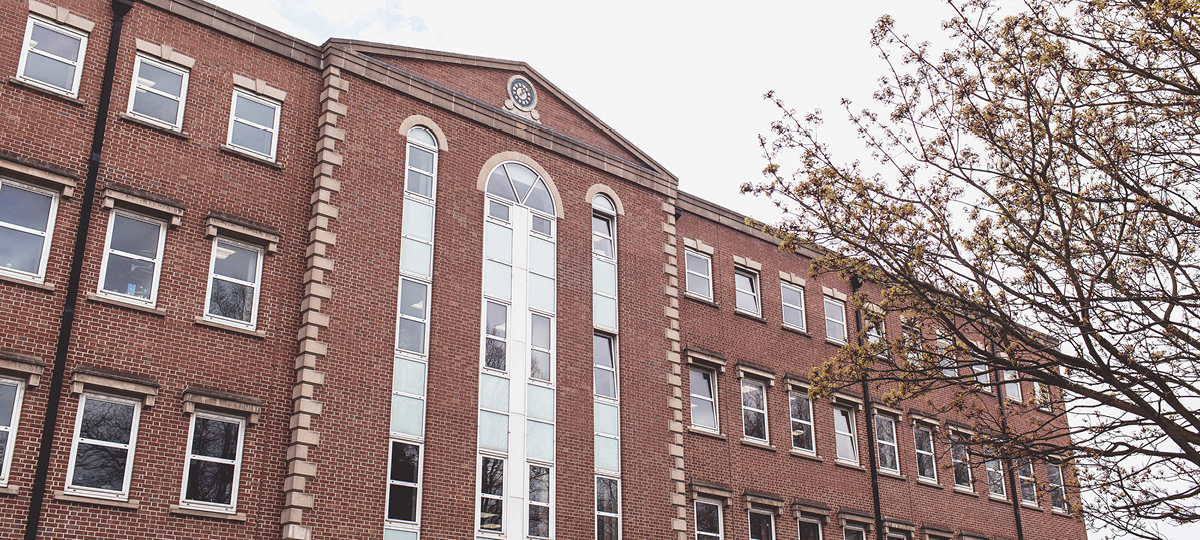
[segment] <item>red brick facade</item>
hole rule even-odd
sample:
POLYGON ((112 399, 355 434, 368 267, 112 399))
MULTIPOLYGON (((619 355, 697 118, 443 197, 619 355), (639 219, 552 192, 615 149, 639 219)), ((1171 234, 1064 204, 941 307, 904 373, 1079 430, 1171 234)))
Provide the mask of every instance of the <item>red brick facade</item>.
MULTIPOLYGON (((527 538, 508 524, 499 535, 480 528, 479 431, 484 229, 489 163, 522 162, 541 175, 556 198, 555 235, 553 538, 596 537, 597 475, 619 479, 619 535, 626 539, 696 539, 696 497, 721 503, 723 539, 748 539, 748 510, 769 511, 777 540, 797 539, 797 516, 818 519, 825 539, 841 540, 843 523, 874 522, 863 405, 856 406, 859 467, 837 461, 830 398, 812 402, 816 456, 791 451, 788 390, 837 350, 824 339, 822 288, 851 292, 836 276, 809 277, 808 256, 778 253, 775 243, 743 226, 738 215, 677 191, 677 179, 525 64, 342 40, 315 47, 196 0, 137 2, 125 18, 116 57, 106 57, 115 14, 103 0, 0 0, 0 96, 8 128, 0 132, 0 193, 39 193, 56 201, 43 273, 3 268, 16 249, 0 246, 0 384, 22 389, 6 485, 0 485, 0 538, 20 537, 28 521, 60 330, 81 211, 91 215, 56 420, 38 538, 418 538, 527 538), (397 343, 409 130, 423 126, 437 139, 435 235, 426 319, 428 350, 417 359, 427 367, 421 436, 406 437, 392 430, 397 343), (617 345, 620 471, 598 472, 593 359, 593 201, 598 192, 615 202, 618 332, 603 330, 617 345), (128 482, 119 489, 80 489, 88 480, 68 478, 84 396, 141 404, 128 482), (191 424, 199 413, 244 423, 235 504, 218 511, 184 502, 191 424), (165 230, 153 303, 102 291, 109 224, 120 212, 149 218, 165 230), (212 254, 233 244, 259 255, 253 325, 210 314, 212 254), (129 113, 138 56, 188 73, 182 123, 174 129, 129 113), (30 20, 86 36, 77 91, 40 83, 25 37, 30 20), (421 447, 418 520, 388 520, 389 439, 421 447), (246 151, 229 138, 234 92, 278 107, 271 152, 246 151), (713 368, 719 427, 715 434, 696 428, 689 410, 689 369, 713 368), (740 379, 747 373, 765 385, 767 444, 743 441, 740 379), (94 203, 83 209, 92 136, 109 60, 115 67, 94 203), (801 332, 781 325, 780 271, 803 277, 808 328, 801 332), (689 248, 711 257, 712 298, 688 294, 684 257, 689 248), (735 311, 734 262, 758 277, 760 315, 751 317, 735 311), (515 75, 529 82, 538 97, 531 111, 514 105, 505 86, 515 75)), ((912 427, 920 411, 903 410, 896 419, 900 474, 880 476, 879 502, 889 530, 903 538, 1018 538, 1011 497, 994 501, 980 481, 969 494, 955 489, 941 447, 937 484, 917 480, 912 427)), ((1024 539, 1084 539, 1082 518, 1053 510, 1042 493, 1037 506, 1021 509, 1024 539)), ((506 513, 524 515, 521 475, 509 473, 505 490, 506 513)), ((16 207, 0 205, 0 233, 13 234, 16 207)), ((944 429, 956 419, 930 419, 944 429)), ((508 465, 524 463, 512 449, 508 465)))

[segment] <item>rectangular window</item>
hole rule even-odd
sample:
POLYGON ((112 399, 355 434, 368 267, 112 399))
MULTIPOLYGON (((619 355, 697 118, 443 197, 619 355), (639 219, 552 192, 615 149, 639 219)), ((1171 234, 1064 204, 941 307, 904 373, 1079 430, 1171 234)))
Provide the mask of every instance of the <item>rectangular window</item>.
POLYGON ((552 381, 552 353, 551 348, 553 341, 551 336, 553 327, 551 318, 537 314, 531 314, 530 365, 530 378, 548 383, 552 381))
POLYGON ((8 485, 9 476, 17 426, 23 399, 24 382, 8 379, 0 379, 0 487, 8 485))
POLYGON ((233 513, 236 509, 243 443, 244 419, 197 412, 193 414, 190 429, 181 506, 220 512, 233 513))
POLYGON ((77 96, 81 72, 87 41, 87 35, 69 28, 38 18, 30 17, 27 24, 23 52, 18 70, 20 78, 33 84, 73 97, 77 96))
POLYGON ((803 288, 784 282, 781 285, 781 299, 783 314, 783 324, 790 327, 800 330, 806 330, 806 325, 804 303, 804 295, 803 288))
POLYGON ((1047 470, 1047 486, 1051 499, 1052 506, 1054 510, 1066 512, 1068 510, 1065 492, 1065 485, 1062 468, 1060 464, 1047 462, 1046 466, 1047 470))
POLYGON ((1021 498, 1023 503, 1037 503, 1035 479, 1033 475, 1033 469, 1032 462, 1028 459, 1020 462, 1017 468, 1017 473, 1019 484, 1021 498))
POLYGON ((695 520, 696 540, 723 540, 722 503, 715 501, 697 499, 695 502, 695 520))
POLYGON ((486 532, 501 533, 503 529, 504 494, 504 469, 505 463, 503 459, 484 456, 480 460, 479 489, 479 529, 486 532))
POLYGON ((959 372, 954 351, 951 350, 953 343, 952 339, 948 337, 941 337, 937 339, 937 349, 943 376, 949 379, 953 379, 959 377, 959 372))
POLYGON ((599 334, 594 334, 593 345, 594 395, 615 399, 617 398, 617 381, 613 342, 613 338, 599 334))
POLYGON ((981 364, 973 364, 972 369, 975 374, 976 381, 980 384, 984 386, 984 390, 990 392, 989 387, 991 382, 989 369, 988 366, 981 364))
POLYGON ((824 297, 824 306, 826 329, 826 337, 830 340, 839 343, 845 343, 847 330, 846 321, 845 304, 841 301, 828 297, 824 297))
POLYGON ((895 418, 885 415, 875 414, 875 433, 877 445, 878 465, 881 470, 899 473, 898 452, 895 423, 895 418))
POLYGON ((128 114, 168 128, 177 131, 181 130, 188 80, 189 70, 139 55, 135 59, 134 76, 128 108, 128 114))
POLYGON ((619 480, 605 477, 596 477, 597 490, 596 503, 596 540, 620 540, 620 495, 619 480))
POLYGON ((758 274, 741 269, 736 269, 735 274, 736 304, 737 310, 757 316, 761 314, 758 281, 758 274))
POLYGON ((418 522, 422 465, 422 447, 416 444, 392 439, 390 446, 388 488, 386 504, 388 521, 413 524, 418 522))
POLYGON ((1018 377, 1017 372, 1012 370, 1005 370, 1003 373, 1005 381, 1004 385, 1004 389, 1007 399, 1020 402, 1023 398, 1022 397, 1021 386, 1018 377))
POLYGON ((815 453, 815 446, 811 402, 807 394, 793 391, 789 393, 789 399, 791 423, 792 445, 793 449, 799 451, 807 453, 815 453))
POLYGON ((767 411, 764 385, 758 381, 747 379, 741 379, 742 404, 744 427, 744 437, 762 442, 768 442, 767 411))
POLYGON ((208 300, 208 305, 205 313, 205 317, 253 330, 256 324, 256 310, 260 288, 262 249, 216 236, 210 266, 208 300))
POLYGON ((712 300, 711 260, 708 256, 689 250, 685 250, 686 292, 708 300, 712 300))
POLYGON ((507 337, 508 305, 486 301, 485 316, 485 345, 484 363, 485 367, 501 371, 507 371, 507 337))
POLYGON ((1033 396, 1038 408, 1047 411, 1051 410, 1049 387, 1044 383, 1036 380, 1033 385, 1034 394, 1033 396))
POLYGON ((987 475, 989 495, 1001 498, 1006 498, 1006 493, 1003 469, 1001 460, 996 457, 989 457, 985 462, 985 467, 987 475))
POLYGON ((952 436, 951 445, 951 456, 954 473, 955 487, 969 490, 972 488, 972 479, 969 456, 966 446, 952 436))
POLYGON ((102 280, 99 291, 100 295, 151 306, 155 305, 162 259, 166 228, 165 222, 125 212, 114 210, 110 216, 107 237, 101 271, 102 280))
POLYGON ((934 451, 932 429, 926 425, 919 424, 914 427, 915 449, 917 460, 919 478, 937 482, 936 455, 934 451))
POLYGON ((235 89, 232 101, 228 142, 231 147, 274 161, 278 134, 280 103, 264 97, 235 89))
POLYGON ((397 349, 424 356, 426 349, 426 333, 428 318, 428 285, 418 281, 402 278, 400 285, 397 337, 397 349))
POLYGON ((798 540, 822 540, 822 532, 820 522, 801 518, 798 521, 798 540))
POLYGON ((712 371, 695 368, 690 368, 691 420, 692 426, 713 431, 719 430, 716 402, 715 382, 712 371))
POLYGON ((851 408, 833 406, 835 432, 837 452, 837 460, 858 464, 858 453, 855 425, 855 414, 851 408))
POLYGON ((843 526, 843 532, 844 540, 866 540, 866 535, 864 529, 855 527, 843 526))
POLYGON ((141 401, 86 393, 80 399, 79 410, 73 436, 66 488, 68 492, 98 497, 127 500, 141 405, 141 401))
POLYGON ((549 467, 534 465, 529 466, 528 533, 530 537, 547 538, 551 537, 551 502, 552 498, 551 485, 551 471, 549 467))
POLYGON ((58 199, 58 193, 0 178, 0 273, 41 283, 44 278, 56 214, 58 199))
POLYGON ((774 516, 772 513, 754 510, 749 510, 749 518, 750 540, 774 540, 774 525, 773 520, 774 516))

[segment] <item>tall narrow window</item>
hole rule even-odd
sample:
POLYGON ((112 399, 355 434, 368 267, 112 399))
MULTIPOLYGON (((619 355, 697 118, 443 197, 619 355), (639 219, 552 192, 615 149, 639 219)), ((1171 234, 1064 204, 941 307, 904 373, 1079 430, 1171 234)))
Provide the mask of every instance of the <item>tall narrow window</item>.
POLYGON ((110 216, 107 238, 101 270, 102 279, 99 294, 104 296, 154 307, 161 267, 166 227, 164 222, 135 214, 114 210, 110 216))
POLYGON ((271 161, 275 161, 279 126, 280 103, 265 97, 240 90, 235 90, 233 95, 229 125, 228 145, 233 148, 271 161))
POLYGON ((918 478, 937 482, 936 455, 934 451, 932 430, 929 426, 922 424, 917 424, 914 428, 915 447, 918 469, 918 478))
POLYGON ((1002 463, 1001 459, 992 455, 987 458, 985 462, 985 467, 988 481, 989 495, 1000 498, 1006 498, 1006 493, 1002 463))
POLYGON ((815 453, 815 446, 813 426, 811 401, 808 395, 801 392, 793 391, 789 393, 792 443, 793 449, 805 453, 815 453))
POLYGON ((552 321, 550 317, 532 313, 531 317, 530 364, 530 379, 546 382, 551 382, 552 352, 552 321))
POLYGON ((852 409, 845 407, 833 406, 835 434, 837 451, 837 460, 857 464, 858 460, 858 451, 855 424, 855 415, 852 409))
POLYGON ((76 422, 67 474, 66 491, 96 497, 124 500, 128 498, 133 459, 137 436, 141 405, 140 401, 88 393, 84 393, 81 398, 76 422))
POLYGON ((956 488, 970 490, 972 487, 972 477, 968 451, 965 445, 958 441, 956 437, 952 436, 951 441, 951 457, 954 473, 954 479, 956 488))
POLYGON ((1033 384, 1033 399, 1039 409, 1046 411, 1051 411, 1050 398, 1049 386, 1040 381, 1035 381, 1033 384))
POLYGON ((551 468, 533 465, 529 469, 530 473, 529 480, 529 536, 540 538, 549 538, 551 534, 551 468))
POLYGON ((1068 510, 1062 466, 1057 463, 1047 462, 1046 466, 1047 472, 1047 486, 1051 499, 1052 508, 1057 511, 1067 512, 1068 510))
POLYGON ((781 299, 783 314, 783 325, 804 331, 806 329, 806 325, 804 303, 804 292, 802 287, 783 282, 781 284, 781 299))
POLYGON ((593 198, 592 233, 593 284, 593 318, 595 327, 615 331, 618 325, 617 316, 616 227, 616 209, 612 201, 604 195, 597 195, 593 198))
POLYGON ((876 435, 878 465, 881 470, 893 472, 898 474, 900 471, 898 459, 898 452, 896 432, 896 422, 894 418, 887 415, 875 414, 875 437, 876 435))
POLYGON ((991 382, 990 374, 988 366, 983 364, 972 364, 972 369, 975 374, 976 381, 983 386, 985 391, 990 391, 989 386, 991 382))
POLYGON ((504 516, 505 481, 504 470, 505 463, 503 459, 484 456, 480 462, 481 466, 479 477, 479 530, 497 533, 503 532, 504 516))
POLYGON ((616 367, 614 359, 613 339, 601 334, 595 334, 593 340, 593 356, 594 390, 596 395, 613 399, 617 398, 616 367))
POLYGON ((243 448, 244 419, 197 412, 192 417, 185 468, 186 472, 180 506, 224 513, 233 513, 236 509, 243 448))
POLYGON ((1017 372, 1013 370, 1005 370, 1003 373, 1005 381, 1004 386, 1005 395, 1007 399, 1020 402, 1023 398, 1022 397, 1021 387, 1017 372))
POLYGON ((420 504, 421 470, 422 461, 421 457, 422 449, 420 445, 398 440, 391 440, 390 451, 387 499, 386 504, 388 521, 403 524, 417 524, 420 504))
POLYGON ((691 420, 693 427, 714 431, 718 431, 718 419, 716 403, 715 382, 712 371, 692 367, 690 370, 691 420))
POLYGON ((73 97, 77 96, 81 72, 88 38, 87 34, 35 17, 29 17, 27 25, 24 47, 18 70, 20 78, 37 86, 49 89, 73 97))
POLYGON ((948 337, 939 337, 937 340, 937 352, 942 370, 942 375, 948 379, 956 379, 959 375, 958 366, 954 351, 952 350, 953 340, 948 337))
POLYGON ((596 540, 620 540, 620 488, 618 479, 603 477, 596 477, 597 488, 596 505, 596 540))
POLYGON ((181 67, 138 55, 135 60, 134 77, 127 111, 130 115, 176 131, 181 129, 185 103, 189 71, 181 67))
POLYGON ((16 380, 0 378, 0 488, 8 485, 9 476, 17 426, 23 399, 24 382, 16 380))
POLYGON ((1033 471, 1033 466, 1031 460, 1026 459, 1019 462, 1017 469, 1017 474, 1019 482, 1020 492, 1022 503, 1031 503, 1036 505, 1037 501, 1036 492, 1036 484, 1033 471))
POLYGON ((749 518, 750 540, 775 540, 774 530, 773 513, 755 510, 749 510, 749 518))
POLYGON ((695 500, 695 520, 696 540, 724 540, 723 532, 722 505, 720 502, 702 499, 695 500))
POLYGON ((685 249, 686 291, 690 294, 708 300, 712 300, 711 260, 708 255, 685 249))
POLYGON ((0 274, 40 282, 44 280, 58 202, 58 193, 0 178, 0 274))
POLYGON ((507 371, 507 344, 508 306, 498 303, 487 301, 485 309, 485 345, 484 366, 500 371, 507 371))
POLYGON ((744 269, 738 268, 735 273, 736 306, 739 311, 757 316, 760 315, 760 300, 758 278, 758 274, 744 269))
POLYGON ((760 381, 742 378, 741 383, 744 435, 746 439, 767 443, 769 439, 768 434, 767 412, 765 387, 760 381))
POLYGON ((256 326, 257 305, 260 287, 262 249, 216 236, 211 260, 208 296, 208 305, 205 313, 206 317, 252 330, 256 326))
POLYGON ((837 343, 845 343, 847 326, 846 325, 846 319, 845 306, 844 302, 828 297, 824 297, 824 306, 826 329, 826 338, 837 343))

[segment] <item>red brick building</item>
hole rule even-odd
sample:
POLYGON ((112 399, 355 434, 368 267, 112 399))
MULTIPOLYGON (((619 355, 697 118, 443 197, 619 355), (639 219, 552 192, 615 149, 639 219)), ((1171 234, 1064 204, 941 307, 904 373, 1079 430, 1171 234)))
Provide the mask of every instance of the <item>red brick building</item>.
POLYGON ((1083 539, 1084 527, 1061 465, 1038 463, 1021 469, 1021 496, 989 480, 993 463, 950 446, 955 421, 912 409, 891 410, 849 391, 809 401, 805 375, 859 330, 845 300, 850 284, 809 274, 810 254, 780 254, 771 240, 744 226, 742 216, 677 191, 677 178, 524 63, 336 39, 316 47, 196 0, 102 1, 5 0, 0 15, 0 96, 8 125, 0 140, 0 538, 365 538, 830 539, 1083 539))

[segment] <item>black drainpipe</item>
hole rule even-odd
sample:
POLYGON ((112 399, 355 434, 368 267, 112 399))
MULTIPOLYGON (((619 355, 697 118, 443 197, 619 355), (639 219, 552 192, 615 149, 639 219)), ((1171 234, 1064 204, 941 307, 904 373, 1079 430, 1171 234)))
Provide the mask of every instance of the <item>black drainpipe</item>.
POLYGON ((96 184, 105 134, 112 88, 124 18, 133 6, 133 0, 112 0, 113 20, 105 66, 102 88, 88 161, 88 170, 72 257, 68 286, 64 303, 45 415, 24 537, 25 540, 36 540, 45 494, 54 437, 65 375, 65 368, 74 321, 85 250, 95 198, 96 184))
MULTIPOLYGON (((1017 536, 1017 540, 1024 540, 1022 519, 1020 510, 1021 502, 1021 495, 1013 466, 1013 461, 1009 458, 1003 458, 1012 494, 1012 500, 1017 536)), ((1005 391, 1005 377, 1004 370, 999 370, 997 374, 999 379, 996 394, 998 398, 1002 433, 1007 434, 1008 430, 1006 408, 1007 397, 1005 391)), ((989 348, 995 357, 995 345, 990 343, 989 348)))
MULTIPOLYGON (((885 534, 882 517, 875 440, 873 406, 871 399, 867 375, 864 373, 861 379, 861 387, 863 396, 866 421, 866 431, 868 442, 868 450, 869 468, 872 487, 873 507, 877 540, 885 540, 885 534)), ((859 347, 864 347, 864 321, 861 308, 855 308, 857 338, 859 347)), ((852 293, 857 293, 862 285, 862 278, 854 274, 851 278, 852 293)))

